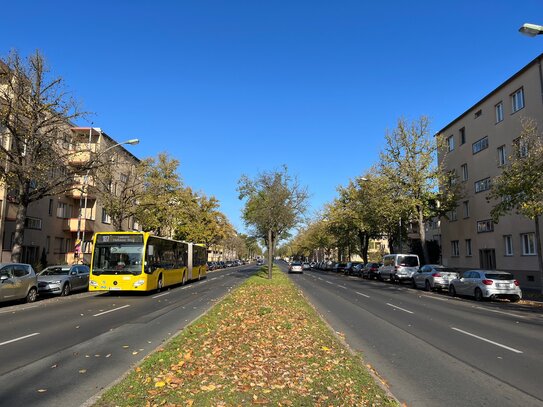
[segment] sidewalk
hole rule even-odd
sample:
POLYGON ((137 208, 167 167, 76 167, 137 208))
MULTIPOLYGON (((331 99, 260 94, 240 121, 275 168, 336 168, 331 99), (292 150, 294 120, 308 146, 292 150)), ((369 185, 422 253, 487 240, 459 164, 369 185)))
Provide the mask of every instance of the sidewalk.
POLYGON ((96 406, 229 406, 248 405, 298 406, 386 406, 398 404, 375 380, 358 356, 353 354, 323 322, 286 276, 277 269, 271 281, 263 271, 252 277, 203 316, 138 366, 117 385, 107 391, 96 406))

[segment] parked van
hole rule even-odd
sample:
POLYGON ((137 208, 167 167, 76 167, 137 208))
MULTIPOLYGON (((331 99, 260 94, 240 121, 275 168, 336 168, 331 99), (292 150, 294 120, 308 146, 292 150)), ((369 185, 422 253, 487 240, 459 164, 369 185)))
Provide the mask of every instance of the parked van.
POLYGON ((383 264, 378 271, 378 277, 381 281, 387 279, 393 282, 411 281, 413 274, 419 269, 420 265, 419 257, 414 254, 390 254, 383 257, 383 264))
POLYGON ((36 300, 38 291, 37 277, 31 265, 19 263, 0 263, 0 302, 19 300, 24 300, 27 302, 33 302, 36 300))

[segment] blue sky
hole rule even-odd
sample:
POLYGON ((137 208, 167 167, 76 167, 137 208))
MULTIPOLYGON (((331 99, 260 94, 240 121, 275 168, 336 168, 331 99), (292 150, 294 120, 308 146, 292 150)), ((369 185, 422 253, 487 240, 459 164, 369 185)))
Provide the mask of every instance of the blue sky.
POLYGON ((219 198, 223 211, 239 231, 243 229, 240 213, 243 203, 237 199, 236 186, 242 173, 254 177, 259 171, 274 170, 285 164, 311 192, 311 211, 315 211, 334 198, 336 185, 343 185, 378 161, 386 130, 394 128, 398 117, 413 119, 425 114, 431 118, 433 132, 443 127, 543 51, 543 37, 530 38, 520 35, 517 30, 525 21, 543 25, 543 4, 539 1, 372 1, 136 1, 18 1, 3 4, 0 28, 0 53, 3 57, 14 47, 24 56, 39 48, 56 74, 62 76, 86 110, 94 112, 90 120, 118 141, 138 137, 141 144, 127 147, 140 159, 166 152, 180 161, 180 173, 186 185, 219 198))

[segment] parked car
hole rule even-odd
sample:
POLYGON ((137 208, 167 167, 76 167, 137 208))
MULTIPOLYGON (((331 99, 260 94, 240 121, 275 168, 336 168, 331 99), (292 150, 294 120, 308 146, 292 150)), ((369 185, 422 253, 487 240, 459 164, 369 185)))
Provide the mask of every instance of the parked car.
POLYGON ((289 273, 303 273, 303 266, 301 262, 295 261, 291 263, 289 267, 289 273))
POLYGON ((352 275, 355 275, 361 277, 362 275, 362 270, 364 267, 364 263, 356 263, 352 268, 352 275))
POLYGON ((39 273, 37 277, 38 283, 38 292, 41 294, 48 294, 65 296, 69 295, 72 291, 84 290, 88 290, 89 284, 89 277, 90 271, 88 266, 84 265, 57 265, 53 266, 49 266, 39 273))
POLYGON ((37 277, 31 265, 20 263, 0 263, 0 302, 19 300, 25 300, 25 302, 33 302, 36 300, 38 293, 37 277))
POLYGON ((301 264, 303 265, 302 266, 303 270, 311 270, 311 267, 309 263, 305 262, 301 264))
POLYGON ((333 266, 333 267, 332 271, 338 273, 343 273, 347 264, 347 263, 340 262, 336 262, 333 266))
POLYGON ((383 265, 379 268, 378 277, 381 280, 387 279, 393 282, 411 281, 412 275, 419 269, 420 265, 418 256, 414 254, 390 254, 383 257, 383 265))
POLYGON ((413 274, 412 281, 413 288, 423 288, 427 291, 439 290, 444 289, 448 289, 450 282, 454 279, 459 278, 459 274, 456 269, 447 268, 441 265, 429 264, 421 267, 418 271, 413 274))
POLYGON ((348 262, 345 267, 344 270, 344 274, 349 275, 353 275, 354 273, 354 267, 359 264, 361 263, 359 262, 348 262))
POLYGON ((369 262, 362 268, 361 273, 361 277, 365 279, 377 279, 378 277, 378 272, 379 268, 381 265, 381 263, 373 262, 369 262))
POLYGON ((514 277, 511 273, 500 271, 478 270, 469 270, 464 272, 461 278, 454 279, 450 282, 449 289, 449 294, 452 296, 461 295, 472 296, 478 301, 485 299, 508 299, 512 302, 518 302, 522 297, 522 292, 519 286, 519 282, 514 277))

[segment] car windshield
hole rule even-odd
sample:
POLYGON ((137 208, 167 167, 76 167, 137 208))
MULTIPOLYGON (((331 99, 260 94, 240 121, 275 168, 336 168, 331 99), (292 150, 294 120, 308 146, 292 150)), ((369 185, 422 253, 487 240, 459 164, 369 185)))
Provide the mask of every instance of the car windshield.
POLYGON ((299 266, 302 264, 299 262, 292 262, 292 266, 299 266))
POLYGON ((45 269, 39 274, 44 276, 51 275, 68 275, 70 270, 70 268, 69 267, 65 268, 59 267, 50 267, 45 269))
POLYGON ((418 258, 415 256, 402 256, 398 258, 398 261, 401 266, 408 267, 415 267, 419 266, 418 258))
POLYGON ((93 265, 93 272, 95 275, 104 274, 130 274, 137 275, 142 273, 142 265, 143 243, 133 243, 129 244, 125 243, 119 244, 97 244, 94 250, 93 265))
POLYGON ((488 279, 497 280, 514 280, 514 276, 512 274, 506 273, 485 273, 485 277, 488 279))

